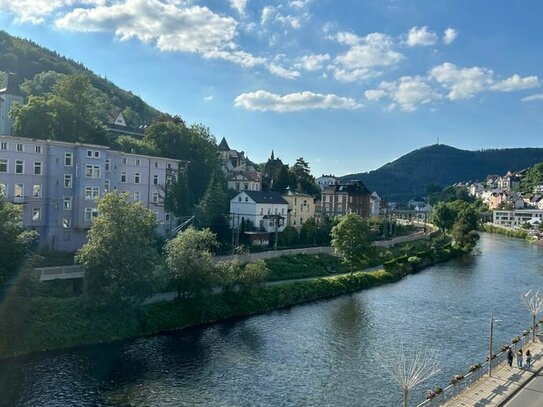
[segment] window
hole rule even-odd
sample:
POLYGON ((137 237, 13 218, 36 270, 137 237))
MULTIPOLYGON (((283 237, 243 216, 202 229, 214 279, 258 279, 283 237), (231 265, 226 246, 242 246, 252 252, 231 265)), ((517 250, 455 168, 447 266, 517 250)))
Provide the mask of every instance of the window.
POLYGON ((170 214, 169 212, 165 212, 165 221, 169 221, 170 219, 170 214))
POLYGON ((140 200, 140 192, 134 192, 133 198, 134 202, 139 202, 140 200))
POLYGON ((264 214, 263 213, 263 208, 260 208, 260 215, 264 214))
POLYGON ((110 188, 110 180, 105 180, 104 183, 104 190, 105 192, 109 192, 110 188))
POLYGON ((245 202, 248 202, 248 197, 245 197, 245 202))
POLYGON ((35 148, 35 153, 40 154, 42 153, 42 146, 36 145, 35 148))
POLYGON ((72 175, 70 174, 65 174, 64 177, 64 188, 72 188, 72 175))
POLYGON ((100 178, 100 166, 98 165, 86 165, 85 168, 85 177, 88 178, 92 178, 96 179, 100 178))
POLYGON ((127 164, 127 159, 126 158, 122 158, 121 161, 122 164, 125 165, 127 164))
POLYGON ((22 160, 16 160, 15 163, 15 173, 18 174, 24 174, 24 161, 22 160))
POLYGON ((70 219, 68 218, 64 218, 63 221, 63 228, 69 228, 71 224, 70 219))
POLYGON ((41 185, 33 185, 33 198, 40 198, 41 196, 41 185))
POLYGON ((86 200, 90 200, 92 199, 94 200, 99 198, 99 187, 86 186, 85 189, 85 198, 86 200))
POLYGON ((70 197, 64 197, 63 200, 63 209, 66 210, 71 210, 72 204, 72 198, 70 197))
POLYGON ((17 143, 16 146, 16 151, 19 152, 24 152, 24 145, 19 143, 17 143))
POLYGON ((42 162, 34 162, 34 175, 42 175, 42 162))
POLYGON ((153 192, 152 197, 152 203, 157 204, 158 204, 158 192, 153 192))
POLYGON ((167 165, 167 169, 171 169, 172 167, 171 163, 168 163, 167 165))
POLYGON ((0 183, 0 196, 5 196, 3 197, 7 196, 7 185, 5 184, 0 183))
POLYGON ((240 197, 242 196, 238 197, 238 201, 241 202, 242 201, 242 197, 240 197))
POLYGON ((6 142, 0 142, 0 150, 8 150, 8 143, 6 142))
POLYGON ((71 153, 65 153, 64 160, 64 165, 67 166, 72 166, 73 164, 73 154, 71 153))
POLYGON ((110 161, 111 160, 107 159, 105 161, 105 170, 106 172, 110 171, 110 161))
POLYGON ((154 175, 153 178, 153 183, 154 185, 158 185, 159 183, 159 175, 154 175))
POLYGON ((91 150, 87 150, 87 157, 92 158, 93 156, 93 151, 91 150))
POLYGON ((154 167, 157 168, 159 167, 159 163, 155 161, 154 163, 154 167))
POLYGON ((39 208, 32 208, 32 221, 39 221, 41 217, 41 208, 37 207, 39 208))
POLYGON ((249 184, 248 183, 244 183, 244 189, 247 190, 249 189, 249 184))
POLYGON ((90 221, 98 216, 98 210, 95 208, 85 208, 84 216, 84 220, 86 221, 90 221))
POLYGON ((94 153, 94 158, 99 159, 100 157, 100 152, 99 150, 95 150, 94 153))
POLYGON ((122 183, 126 183, 127 177, 126 172, 121 172, 120 182, 122 183))
POLYGON ((14 193, 15 202, 22 202, 24 198, 24 185, 22 184, 15 184, 14 193))
POLYGON ((7 173, 8 165, 8 160, 6 159, 0 159, 0 173, 7 173))
POLYGON ((139 184, 140 182, 140 173, 135 173, 134 176, 134 182, 135 184, 139 184))
POLYGON ((141 162, 140 159, 136 159, 135 161, 135 165, 137 166, 141 166, 140 165, 141 162))

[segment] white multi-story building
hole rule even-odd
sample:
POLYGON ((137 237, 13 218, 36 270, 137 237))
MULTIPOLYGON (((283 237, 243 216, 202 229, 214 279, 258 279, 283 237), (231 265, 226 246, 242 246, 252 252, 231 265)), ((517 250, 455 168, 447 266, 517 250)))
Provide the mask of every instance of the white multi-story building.
POLYGON ((139 201, 156 214, 159 225, 159 233, 166 236, 174 225, 174 220, 164 207, 164 186, 169 179, 174 180, 178 173, 180 161, 172 159, 124 153, 111 150, 105 146, 23 138, 8 136, 0 136, 0 193, 6 197, 7 201, 23 205, 23 222, 25 226, 38 232, 40 236, 39 244, 54 250, 72 251, 78 249, 85 241, 87 231, 90 227, 92 219, 97 216, 96 201, 107 192, 116 190, 129 193, 134 201, 139 201))
POLYGON ((232 217, 231 227, 238 228, 243 221, 250 221, 254 227, 259 228, 269 233, 274 232, 281 232, 284 230, 288 213, 288 203, 278 192, 254 191, 242 191, 230 200, 230 210, 232 217))
POLYGON ((320 177, 316 178, 317 183, 321 189, 322 192, 326 187, 335 185, 339 184, 340 180, 336 177, 333 175, 326 175, 324 174, 320 177))
POLYGON ((527 223, 532 223, 534 220, 543 221, 543 210, 539 209, 535 210, 521 210, 507 211, 497 210, 493 212, 493 224, 502 226, 511 227, 519 227, 527 223))

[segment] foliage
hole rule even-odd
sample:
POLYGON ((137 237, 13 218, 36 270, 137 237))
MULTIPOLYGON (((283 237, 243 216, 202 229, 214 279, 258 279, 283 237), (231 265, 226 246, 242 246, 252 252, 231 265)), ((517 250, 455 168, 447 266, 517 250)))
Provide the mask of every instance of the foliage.
POLYGON ((14 205, 5 201, 4 197, 0 193, 0 288, 6 280, 6 279, 18 271, 30 254, 34 243, 38 236, 36 232, 30 232, 26 230, 20 221, 22 214, 22 207, 14 205))
POLYGON ((332 238, 332 245, 337 252, 341 253, 346 264, 350 266, 352 270, 362 268, 367 265, 368 260, 372 252, 369 227, 366 221, 357 214, 352 213, 342 217, 338 224, 332 228, 331 234, 332 238))
POLYGON ((524 178, 521 182, 518 188, 521 192, 526 193, 532 193, 533 189, 539 185, 543 184, 543 162, 539 162, 532 167, 527 170, 524 178))
POLYGON ((412 197, 426 194, 428 185, 432 183, 443 185, 452 185, 458 182, 465 182, 471 180, 484 180, 488 174, 504 174, 512 168, 528 168, 536 163, 543 162, 543 148, 527 148, 497 149, 473 151, 462 150, 444 145, 432 145, 411 152, 390 163, 386 164, 378 169, 370 172, 345 175, 342 179, 346 181, 354 179, 360 179, 371 190, 379 191, 379 194, 392 201, 406 201, 412 197))
POLYGON ((472 203, 475 201, 475 198, 469 194, 466 188, 457 186, 449 186, 441 190, 435 191, 436 188, 432 186, 433 192, 429 194, 429 204, 434 205, 438 202, 450 202, 460 200, 465 202, 472 203))
POLYGON ((296 161, 294 165, 290 169, 291 179, 293 180, 295 189, 312 195, 320 195, 320 188, 317 184, 314 177, 311 175, 309 163, 302 158, 304 157, 299 157, 296 161))
POLYGON ((293 246, 297 244, 299 236, 296 228, 292 226, 287 226, 280 235, 279 238, 279 245, 284 246, 293 246))
POLYGON ((432 213, 432 223, 443 231, 447 231, 451 230, 456 220, 457 214, 452 206, 445 202, 438 202, 434 207, 432 213))
POLYGON ((315 244, 317 240, 318 228, 316 222, 314 218, 310 218, 304 222, 300 230, 299 239, 300 243, 305 244, 315 244))
POLYGON ((178 297, 182 296, 187 297, 206 294, 210 292, 217 282, 217 277, 216 270, 213 263, 213 256, 211 251, 217 244, 216 239, 216 235, 208 229, 198 230, 191 226, 166 244, 165 251, 167 256, 166 261, 169 271, 170 278, 177 287, 178 297))
POLYGON ((131 202, 129 195, 113 192, 105 195, 98 203, 99 216, 93 221, 91 228, 87 234, 87 243, 76 253, 76 261, 84 266, 85 272, 84 283, 86 295, 94 302, 103 304, 119 302, 129 304, 137 304, 147 297, 152 291, 152 285, 155 267, 158 261, 155 232, 156 226, 156 219, 154 214, 140 203, 131 202))
POLYGON ((214 229, 221 224, 225 224, 227 221, 224 216, 229 210, 229 200, 224 188, 218 180, 216 176, 212 176, 206 191, 199 203, 195 209, 195 214, 199 225, 206 227, 210 227, 214 229))
POLYGON ((350 269, 338 257, 325 254, 310 255, 306 254, 299 254, 292 256, 282 256, 266 260, 266 264, 270 271, 269 280, 274 281, 303 278, 326 276, 334 274, 350 272, 350 269))

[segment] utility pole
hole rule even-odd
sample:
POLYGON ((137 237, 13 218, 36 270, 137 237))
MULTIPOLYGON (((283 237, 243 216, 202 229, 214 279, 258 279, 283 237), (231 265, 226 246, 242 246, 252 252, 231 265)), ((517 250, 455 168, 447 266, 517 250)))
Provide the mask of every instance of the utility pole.
POLYGON ((278 236, 278 224, 279 216, 281 215, 276 214, 275 217, 275 238, 274 247, 274 251, 277 252, 278 236))

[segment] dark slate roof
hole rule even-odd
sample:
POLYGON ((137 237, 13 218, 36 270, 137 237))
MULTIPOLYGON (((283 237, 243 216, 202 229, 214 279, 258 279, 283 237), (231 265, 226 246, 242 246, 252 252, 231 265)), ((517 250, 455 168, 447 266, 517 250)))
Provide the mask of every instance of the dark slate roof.
POLYGON ((225 138, 223 137, 218 147, 219 150, 230 150, 230 148, 225 138))
POLYGON ((257 203, 285 204, 289 204, 279 193, 271 191, 250 191, 246 190, 245 192, 251 199, 257 203))
POLYGON ((16 83, 15 78, 15 74, 7 72, 6 72, 4 76, 4 81, 2 86, 0 89, 0 94, 9 94, 19 96, 23 96, 19 88, 16 83))

